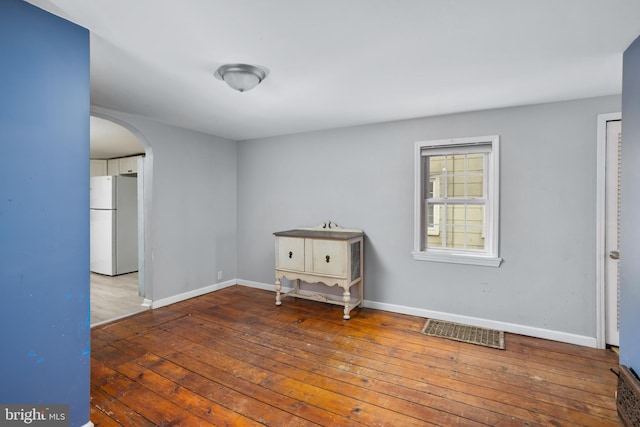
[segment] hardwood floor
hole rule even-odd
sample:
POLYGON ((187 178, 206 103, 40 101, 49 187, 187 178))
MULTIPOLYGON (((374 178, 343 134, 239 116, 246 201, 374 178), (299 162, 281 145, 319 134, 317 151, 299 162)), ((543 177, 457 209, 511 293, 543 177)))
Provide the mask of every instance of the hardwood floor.
POLYGON ((134 313, 137 313, 148 309, 142 305, 144 299, 138 295, 138 272, 126 274, 111 277, 95 273, 91 273, 90 279, 91 305, 91 324, 94 325, 134 313))
POLYGON ((351 320, 343 321, 340 307, 310 301, 285 299, 280 307, 274 305, 274 293, 240 286, 234 286, 203 296, 92 328, 91 391, 91 419, 97 427, 117 425, 136 426, 260 425, 277 426, 427 426, 618 426, 614 397, 617 379, 610 369, 618 370, 616 353, 505 333, 506 351, 425 336, 420 331, 426 319, 370 309, 355 309, 351 320))

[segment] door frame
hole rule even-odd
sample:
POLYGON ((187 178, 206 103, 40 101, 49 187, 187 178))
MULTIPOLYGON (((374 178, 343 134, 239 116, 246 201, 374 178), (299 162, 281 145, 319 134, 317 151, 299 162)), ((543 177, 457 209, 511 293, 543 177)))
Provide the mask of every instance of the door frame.
POLYGON ((151 307, 153 299, 153 279, 152 275, 153 269, 152 244, 153 238, 151 222, 152 216, 153 150, 149 140, 133 125, 117 117, 109 110, 92 106, 89 115, 108 120, 129 130, 138 140, 144 148, 145 156, 138 161, 139 172, 138 178, 138 282, 140 295, 144 298, 143 305, 151 307))
POLYGON ((620 111, 615 113, 599 114, 597 117, 597 154, 596 163, 596 236, 596 348, 606 349, 606 243, 605 239, 606 235, 606 140, 607 133, 606 130, 607 122, 621 120, 622 116, 620 111))

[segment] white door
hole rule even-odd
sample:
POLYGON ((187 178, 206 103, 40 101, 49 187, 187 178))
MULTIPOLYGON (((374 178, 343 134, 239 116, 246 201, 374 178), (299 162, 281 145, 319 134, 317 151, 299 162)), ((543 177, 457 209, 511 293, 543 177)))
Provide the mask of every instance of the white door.
POLYGON ((621 120, 606 121, 606 161, 605 214, 606 227, 605 234, 605 313, 606 343, 615 346, 619 346, 619 238, 620 218, 619 214, 620 200, 620 176, 621 154, 621 120))

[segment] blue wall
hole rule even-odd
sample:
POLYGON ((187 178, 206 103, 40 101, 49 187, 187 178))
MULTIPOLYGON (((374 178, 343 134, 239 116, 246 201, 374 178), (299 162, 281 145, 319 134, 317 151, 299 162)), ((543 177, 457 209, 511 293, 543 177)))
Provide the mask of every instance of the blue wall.
POLYGON ((90 364, 89 283, 89 222, 88 218, 89 144, 89 32, 84 29, 19 0, 0 0, 0 341, 0 403, 39 404, 69 404, 71 426, 80 426, 89 422, 89 370, 90 364))
POLYGON ((621 301, 620 314, 620 363, 633 368, 640 374, 640 247, 638 243, 640 239, 640 166, 640 97, 640 37, 624 52, 622 110, 622 152, 623 156, 622 167, 621 224, 621 284, 620 297, 621 301))

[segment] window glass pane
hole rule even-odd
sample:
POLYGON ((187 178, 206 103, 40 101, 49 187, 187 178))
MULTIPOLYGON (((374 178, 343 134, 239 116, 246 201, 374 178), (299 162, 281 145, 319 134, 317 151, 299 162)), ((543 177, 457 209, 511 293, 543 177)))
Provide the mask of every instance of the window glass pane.
POLYGON ((442 172, 445 173, 449 173, 449 172, 454 170, 455 168, 453 162, 453 156, 449 155, 444 157, 447 159, 443 165, 443 169, 442 172))
POLYGON ((447 208, 447 225, 464 225, 465 219, 465 205, 448 205, 447 208))
POLYGON ((444 191, 443 187, 444 183, 440 178, 443 174, 444 166, 446 162, 445 156, 431 156, 427 158, 429 171, 427 179, 428 181, 427 193, 426 198, 438 198, 443 197, 444 191))
POLYGON ((479 249, 483 250, 485 248, 484 229, 485 225, 484 210, 484 206, 470 205, 467 208, 466 232, 467 238, 467 249, 479 249))
POLYGON ((446 247, 452 249, 465 249, 465 235, 463 226, 454 226, 450 225, 446 227, 446 236, 447 234, 446 243, 446 247))
POLYGON ((470 225, 480 227, 484 226, 484 207, 480 205, 468 205, 467 208, 466 215, 467 225, 470 225))
POLYGON ((447 175, 447 198, 465 198, 465 191, 466 175, 447 175))
POLYGON ((435 204, 429 203, 427 206, 427 236, 426 243, 428 247, 442 247, 441 231, 441 227, 444 216, 443 214, 444 210, 444 205, 440 204, 435 204))
POLYGON ((428 233, 427 238, 427 242, 428 248, 441 248, 442 246, 442 233, 434 234, 428 233))
POLYGON ((467 172, 468 176, 467 185, 467 197, 472 198, 484 198, 484 154, 478 153, 480 154, 469 154, 467 157, 467 172))
POLYGON ((471 174, 478 174, 478 173, 482 174, 484 171, 484 154, 480 153, 472 154, 467 155, 467 172, 471 174))
POLYGON ((462 154, 454 155, 450 156, 451 161, 448 169, 448 173, 455 174, 464 173, 465 169, 465 161, 466 155, 462 154))
POLYGON ((428 204, 428 224, 429 230, 427 238, 427 248, 433 248, 464 249, 481 250, 485 250, 485 227, 484 206, 480 205, 474 205, 445 203, 443 204, 428 204))
POLYGON ((468 225, 466 228, 466 239, 467 249, 472 249, 483 250, 485 247, 485 240, 483 236, 483 227, 472 226, 468 225))
POLYGON ((484 194, 483 176, 469 176, 467 184, 467 193, 468 191, 467 198, 483 198, 484 194))
POLYGON ((429 178, 434 178, 432 177, 440 176, 445 168, 446 162, 445 156, 428 156, 429 162, 428 166, 429 174, 429 178))
POLYGON ((442 183, 438 186, 440 193, 434 197, 453 198, 485 198, 484 173, 484 162, 485 154, 480 153, 466 155, 462 154, 447 156, 434 156, 430 157, 430 164, 432 164, 432 168, 429 175, 431 180, 436 176, 440 176, 442 183), (444 168, 439 168, 444 164, 444 168))

